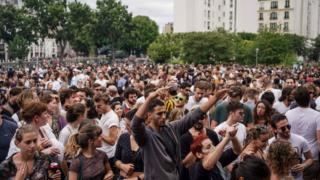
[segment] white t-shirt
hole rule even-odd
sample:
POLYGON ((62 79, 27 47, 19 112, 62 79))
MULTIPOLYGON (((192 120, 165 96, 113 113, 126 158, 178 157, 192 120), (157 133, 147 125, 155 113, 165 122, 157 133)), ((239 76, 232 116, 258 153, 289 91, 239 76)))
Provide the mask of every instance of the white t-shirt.
MULTIPOLYGON (((107 113, 102 115, 102 116, 99 122, 99 125, 102 129, 102 133, 105 135, 109 135, 109 128, 114 127, 114 126, 119 128, 120 127, 119 122, 120 124, 119 119, 116 113, 112 110, 111 110, 107 113)), ((108 158, 110 158, 114 157, 116 148, 116 143, 113 145, 107 144, 107 143, 103 141, 101 149, 100 147, 99 149, 103 151, 107 154, 108 158)))
MULTIPOLYGON (((51 128, 49 124, 45 124, 47 125, 41 127, 40 129, 45 135, 52 143, 52 146, 58 148, 60 150, 60 154, 58 156, 60 161, 61 160, 63 159, 64 150, 64 146, 58 141, 53 133, 51 128)), ((10 143, 10 146, 7 157, 6 159, 10 157, 14 154, 18 152, 20 152, 20 150, 15 144, 15 135, 14 135, 10 143)))
POLYGON ((316 104, 316 110, 320 111, 320 95, 316 100, 315 102, 316 104))
POLYGON ((320 113, 310 108, 304 108, 298 107, 291 110, 290 110, 285 114, 291 126, 291 132, 299 135, 305 138, 307 141, 312 153, 314 161, 315 160, 319 160, 319 152, 317 140, 317 131, 320 131, 320 113))
POLYGON ((74 128, 69 124, 68 124, 60 131, 59 138, 59 142, 60 142, 64 145, 66 145, 70 136, 78 132, 78 128, 74 128))
POLYGON ((278 102, 274 103, 273 108, 278 112, 281 114, 285 114, 289 109, 290 111, 290 107, 288 107, 283 103, 285 102, 277 101, 278 102))
MULTIPOLYGON (((243 123, 238 123, 237 129, 238 128, 236 136, 239 142, 242 146, 244 145, 244 141, 246 137, 246 129, 245 125, 241 124, 243 123)), ((230 126, 227 123, 227 121, 224 121, 224 122, 220 124, 216 127, 215 127, 214 131, 218 134, 219 134, 219 131, 224 130, 228 127, 230 126)), ((225 147, 225 149, 229 149, 232 148, 232 144, 230 141, 225 147)))
MULTIPOLYGON (((291 133, 290 138, 288 141, 290 142, 293 148, 294 148, 301 158, 303 158, 305 153, 309 151, 310 151, 307 140, 301 136, 296 134, 291 133)), ((303 173, 301 172, 299 173, 295 173, 291 175, 293 175, 295 180, 303 180, 303 173)), ((269 138, 268 144, 269 142, 269 145, 277 139, 274 137, 270 139, 269 138)))
POLYGON ((192 97, 189 97, 188 103, 185 105, 185 109, 189 110, 190 111, 194 106, 203 104, 207 102, 208 100, 208 98, 204 97, 199 101, 197 102, 195 101, 194 96, 190 96, 192 97))

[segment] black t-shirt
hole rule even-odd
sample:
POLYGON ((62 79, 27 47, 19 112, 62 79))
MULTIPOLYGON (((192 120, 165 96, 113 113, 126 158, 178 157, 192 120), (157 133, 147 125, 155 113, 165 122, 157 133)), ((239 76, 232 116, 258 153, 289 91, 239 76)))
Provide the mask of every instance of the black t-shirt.
POLYGON ((15 133, 17 128, 18 128, 17 124, 13 122, 3 119, 2 119, 3 121, 1 125, 0 126, 0 164, 6 158, 10 145, 11 140, 15 133))
MULTIPOLYGON (((220 173, 220 171, 217 165, 216 164, 212 170, 208 170, 204 169, 203 164, 202 166, 202 161, 199 160, 189 168, 190 180, 224 180, 220 173)), ((222 155, 219 160, 219 162, 223 168, 229 164, 237 158, 237 156, 233 151, 232 149, 227 149, 229 150, 224 151, 222 155)))
MULTIPOLYGON (((193 141, 193 138, 190 132, 188 130, 188 132, 181 136, 180 143, 181 141, 181 156, 183 160, 186 156, 187 156, 190 151, 190 147, 193 141)), ((219 140, 218 136, 215 131, 214 131, 210 129, 206 129, 206 132, 208 137, 212 142, 215 147, 219 142, 219 140)), ((189 180, 189 174, 188 169, 187 169, 183 167, 182 171, 182 175, 181 175, 183 180, 189 180)))

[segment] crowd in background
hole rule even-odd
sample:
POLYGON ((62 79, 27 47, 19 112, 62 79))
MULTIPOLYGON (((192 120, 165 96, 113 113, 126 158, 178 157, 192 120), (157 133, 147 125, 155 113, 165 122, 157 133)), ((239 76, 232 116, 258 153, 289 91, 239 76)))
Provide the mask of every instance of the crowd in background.
POLYGON ((266 66, 248 67, 237 65, 184 65, 124 64, 100 65, 79 63, 68 67, 43 65, 38 68, 10 69, 0 72, 0 179, 30 179, 34 180, 47 179, 94 180, 92 179, 163 180, 215 180, 270 179, 274 180, 289 179, 319 179, 320 125, 320 69, 314 65, 304 65, 287 68, 266 66))

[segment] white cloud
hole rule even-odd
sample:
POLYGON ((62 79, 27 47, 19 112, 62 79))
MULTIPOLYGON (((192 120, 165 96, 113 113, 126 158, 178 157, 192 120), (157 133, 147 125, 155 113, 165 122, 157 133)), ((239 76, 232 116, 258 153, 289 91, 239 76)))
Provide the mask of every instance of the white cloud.
MULTIPOLYGON (((152 20, 156 21, 159 26, 161 32, 164 25, 169 22, 173 22, 173 1, 175 0, 122 0, 123 4, 128 6, 128 10, 135 16, 138 15, 142 15, 149 16, 152 20)), ((86 3, 92 7, 93 8, 97 7, 96 6, 96 0, 79 0, 79 1, 86 3)))

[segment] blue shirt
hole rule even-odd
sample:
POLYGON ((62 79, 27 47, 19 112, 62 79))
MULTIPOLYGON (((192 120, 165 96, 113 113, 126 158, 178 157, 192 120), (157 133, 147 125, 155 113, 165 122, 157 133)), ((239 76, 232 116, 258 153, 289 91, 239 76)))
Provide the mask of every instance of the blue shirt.
POLYGON ((6 158, 10 145, 11 140, 14 135, 16 130, 18 127, 16 123, 8 121, 9 120, 2 119, 3 121, 1 125, 0 126, 0 164, 6 158))

